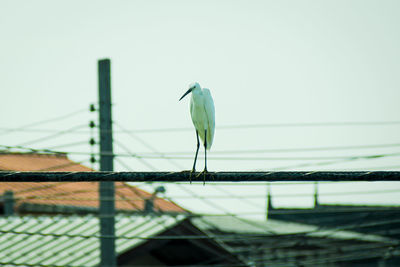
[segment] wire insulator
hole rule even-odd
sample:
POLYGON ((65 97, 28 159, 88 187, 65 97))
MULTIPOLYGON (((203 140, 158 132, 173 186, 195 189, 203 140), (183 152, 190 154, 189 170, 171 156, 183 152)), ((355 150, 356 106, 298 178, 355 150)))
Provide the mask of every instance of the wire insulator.
POLYGON ((94 138, 92 138, 89 140, 89 144, 92 146, 96 144, 96 142, 94 138))

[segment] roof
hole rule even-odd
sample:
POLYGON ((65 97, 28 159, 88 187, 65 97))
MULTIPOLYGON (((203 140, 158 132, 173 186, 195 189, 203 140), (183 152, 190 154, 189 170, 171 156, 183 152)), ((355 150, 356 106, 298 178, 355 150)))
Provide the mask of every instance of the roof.
POLYGON ((351 205, 319 205, 315 208, 309 209, 271 209, 268 213, 268 217, 274 219, 314 225, 321 227, 338 227, 344 229, 349 229, 366 234, 382 235, 387 237, 399 239, 400 238, 400 234, 398 230, 400 227, 400 206, 373 206, 351 205))
POLYGON ((295 235, 302 234, 309 237, 317 237, 347 240, 355 240, 371 242, 392 242, 391 239, 375 235, 368 235, 350 231, 345 231, 332 228, 319 228, 318 226, 270 219, 266 221, 251 220, 233 216, 203 216, 201 217, 195 217, 191 220, 198 228, 208 231, 217 231, 229 233, 252 234, 270 236, 295 235))
MULTIPOLYGON (((16 216, 0 217, 0 266, 7 266, 64 266, 98 266, 100 259, 100 237, 99 218, 95 216, 78 216, 16 216)), ((147 266, 157 260, 162 266, 173 265, 208 266, 216 264, 232 264, 229 266, 243 266, 243 262, 223 248, 213 238, 208 238, 206 234, 193 226, 185 215, 171 216, 167 215, 159 216, 152 216, 126 215, 120 214, 115 217, 116 241, 116 251, 119 266, 147 266)))
MULTIPOLYGON (((115 217, 116 225, 116 249, 119 263, 132 263, 132 260, 143 260, 143 255, 150 255, 167 265, 179 265, 178 263, 194 266, 193 261, 196 257, 195 263, 211 264, 209 260, 223 260, 231 266, 239 266, 239 257, 252 266, 253 260, 261 259, 272 266, 278 263, 288 267, 288 261, 296 257, 296 264, 305 255, 304 261, 330 262, 330 256, 335 261, 347 260, 355 258, 369 259, 382 258, 382 253, 395 244, 390 240, 343 231, 324 231, 304 225, 296 224, 287 224, 273 219, 267 222, 248 220, 230 216, 185 217, 185 215, 171 216, 136 216, 120 214, 115 217), (359 255, 360 250, 366 250, 367 254, 359 255), (249 257, 249 252, 254 254, 255 258, 249 257), (365 243, 373 244, 366 247, 365 243)), ((25 265, 34 266, 97 266, 99 262, 99 217, 90 216, 16 216, 0 217, 0 265, 5 266, 25 265)))
POLYGON ((398 251, 391 249, 399 244, 398 240, 379 236, 341 230, 337 228, 321 228, 317 226, 273 220, 263 221, 250 220, 232 216, 217 216, 200 217, 191 219, 192 223, 210 236, 214 236, 227 250, 243 259, 247 264, 252 266, 258 264, 265 266, 320 266, 324 265, 345 266, 364 266, 372 263, 376 265, 389 250, 392 255, 398 255, 398 251))
MULTIPOLYGON (((4 194, 5 191, 13 191, 16 202, 16 208, 25 210, 25 212, 30 211, 40 212, 42 210, 51 211, 50 206, 78 207, 98 208, 99 204, 98 189, 98 182, 5 182, 0 184, 0 194, 4 194)), ((0 170, 15 171, 52 171, 56 172, 61 171, 93 171, 92 169, 75 162, 69 160, 65 154, 58 154, 50 153, 46 154, 34 153, 3 153, 0 153, 0 170)), ((144 211, 145 200, 150 198, 152 194, 123 182, 115 182, 115 197, 117 210, 138 211, 144 211)), ((155 198, 154 203, 154 210, 161 212, 185 212, 185 210, 173 202, 160 198, 155 198)))
MULTIPOLYGON (((99 236, 99 219, 94 216, 58 216, 54 217, 48 216, 24 216, 22 217, 14 216, 0 218, 0 265, 5 266, 22 265, 27 263, 31 266, 95 266, 99 264, 99 249, 100 245, 99 236)), ((177 217, 167 216, 136 216, 116 215, 116 252, 120 254, 145 242, 151 237, 153 237, 181 222, 185 217, 182 215, 177 217)))
POLYGON ((78 163, 72 161, 67 158, 66 154, 58 153, 14 153, 4 152, 0 154, 0 170, 13 171, 67 171, 65 172, 74 171, 94 171, 89 168, 78 163))

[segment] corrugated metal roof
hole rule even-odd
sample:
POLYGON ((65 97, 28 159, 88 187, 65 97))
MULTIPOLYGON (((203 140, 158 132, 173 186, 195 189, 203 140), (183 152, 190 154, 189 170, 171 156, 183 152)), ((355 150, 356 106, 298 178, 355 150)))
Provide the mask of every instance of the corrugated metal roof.
POLYGON ((201 229, 208 231, 218 231, 245 234, 254 234, 270 236, 283 235, 295 235, 302 234, 306 236, 320 238, 328 238, 346 240, 355 240, 371 242, 387 242, 389 243, 393 241, 392 239, 376 235, 370 235, 349 231, 344 231, 339 229, 329 228, 321 228, 314 225, 295 223, 271 219, 264 221, 250 220, 232 216, 205 216, 201 217, 195 217, 192 219, 192 223, 201 229))
MULTIPOLYGON (((12 216, 0 218, 0 265, 5 266, 25 265, 32 266, 96 266, 99 262, 99 249, 100 245, 99 236, 99 219, 94 216, 70 216, 72 217, 60 216, 53 217, 47 216, 25 216, 21 217, 12 216)), ((119 237, 116 241, 116 248, 118 255, 137 246, 146 241, 146 238, 152 237, 180 223, 186 217, 182 216, 175 217, 169 216, 134 216, 118 215, 116 218, 116 236, 119 237)))
MULTIPOLYGON (((9 190, 13 191, 17 206, 26 203, 32 204, 55 205, 72 206, 99 207, 98 182, 43 182, 39 183, 21 182, 8 182, 0 184, 0 195, 9 190)), ((0 170, 27 171, 93 171, 92 169, 69 160, 66 155, 62 154, 19 153, 6 153, 0 153, 0 170)), ((129 210, 144 211, 144 200, 150 198, 152 194, 123 182, 115 182, 115 192, 116 208, 120 210, 129 210)), ((154 199, 154 210, 162 212, 185 212, 185 210, 173 202, 160 198, 154 199)))

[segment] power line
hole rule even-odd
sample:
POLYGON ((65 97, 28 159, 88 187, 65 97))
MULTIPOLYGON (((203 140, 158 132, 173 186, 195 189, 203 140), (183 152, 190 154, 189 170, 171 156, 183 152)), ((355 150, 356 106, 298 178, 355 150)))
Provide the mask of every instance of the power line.
POLYGON ((55 117, 48 119, 27 124, 21 126, 16 128, 0 128, 3 132, 0 133, 0 135, 2 135, 17 131, 23 131, 30 127, 42 125, 50 122, 63 120, 67 118, 69 118, 78 114, 82 113, 83 111, 87 111, 86 107, 85 109, 80 109, 64 115, 55 117))
POLYGON ((317 264, 332 263, 344 261, 360 260, 361 259, 382 258, 383 251, 388 250, 392 250, 394 246, 389 244, 364 244, 350 245, 332 244, 333 248, 337 248, 334 250, 326 248, 322 248, 317 251, 306 251, 296 250, 296 253, 283 256, 285 257, 274 258, 274 254, 257 258, 252 258, 252 260, 256 262, 274 266, 293 266, 291 264, 296 264, 296 266, 302 266, 304 265, 309 266, 317 264))
POLYGON ((88 141, 78 141, 76 142, 75 142, 64 144, 52 146, 46 148, 46 150, 53 150, 57 148, 62 148, 78 146, 90 144, 89 143, 88 141))
MULTIPOLYGON (((217 130, 244 129, 255 128, 269 128, 306 127, 325 127, 348 126, 368 126, 399 125, 400 121, 372 121, 368 122, 358 121, 351 122, 321 122, 309 123, 305 122, 299 123, 273 123, 267 124, 263 123, 257 124, 228 125, 216 126, 217 130)), ((183 127, 178 127, 174 128, 165 128, 143 129, 129 130, 125 130, 126 133, 130 132, 141 133, 147 133, 168 132, 172 132, 193 131, 193 128, 183 127)))
POLYGON ((88 162, 88 160, 82 160, 84 161, 74 162, 69 162, 61 164, 51 166, 44 168, 39 169, 34 171, 38 172, 49 171, 56 171, 62 168, 65 168, 73 166, 80 165, 86 162, 88 162))
POLYGON ((229 234, 197 235, 165 235, 149 237, 134 235, 122 235, 118 236, 114 235, 113 236, 103 235, 94 235, 72 234, 65 234, 67 233, 59 234, 54 233, 32 232, 24 231, 4 230, 0 230, 0 233, 5 234, 30 235, 28 236, 59 237, 78 238, 87 239, 109 238, 124 239, 130 239, 153 240, 186 240, 184 239, 194 240, 215 239, 235 241, 255 239, 265 238, 268 233, 262 234, 229 234))
MULTIPOLYGON (((233 194, 217 185, 213 183, 212 184, 213 188, 221 192, 226 195, 221 197, 222 198, 229 199, 227 198, 233 199, 237 199, 245 203, 250 206, 264 209, 264 205, 262 208, 260 205, 261 204, 256 204, 249 200, 249 199, 254 198, 254 195, 250 196, 246 196, 238 195, 233 194)), ((213 199, 213 197, 209 195, 206 195, 207 199, 213 199)), ((258 198, 265 198, 265 195, 261 196, 258 196, 258 198)), ((173 197, 176 198, 178 197, 173 197)))
MULTIPOLYGON (((400 171, 358 171, 353 172, 339 171, 279 171, 277 172, 208 172, 205 174, 208 182, 254 182, 267 181, 271 182, 276 181, 400 181, 400 171)), ((79 181, 111 181, 134 182, 176 182, 189 181, 191 172, 187 171, 177 172, 81 172, 28 172, 0 171, 0 181, 7 182, 32 182, 79 181)), ((191 181, 199 182, 203 182, 203 177, 199 177, 195 174, 191 181)))
POLYGON ((345 126, 371 126, 394 125, 399 125, 400 121, 369 121, 371 122, 365 121, 352 121, 347 122, 312 122, 306 123, 308 122, 294 123, 280 123, 254 124, 234 125, 230 125, 222 126, 219 128, 227 129, 250 128, 265 128, 288 127, 325 127, 330 126, 328 127, 345 126))
MULTIPOLYGON (((182 235, 178 236, 174 235, 164 236, 144 237, 139 235, 126 235, 114 236, 119 239, 132 239, 155 240, 171 240, 187 239, 191 240, 210 239, 221 240, 225 242, 234 241, 244 241, 264 239, 270 236, 268 233, 262 234, 206 234, 202 235, 182 235)), ((84 238, 84 239, 104 237, 108 239, 108 236, 73 234, 62 234, 50 233, 10 230, 12 231, 0 231, 2 234, 14 234, 32 236, 55 237, 84 238)), ((389 238, 387 241, 383 240, 377 244, 369 244, 353 246, 354 245, 346 245, 344 246, 339 244, 344 250, 333 252, 333 254, 341 254, 344 252, 349 252, 358 250, 375 249, 388 246, 398 245, 398 242, 392 242, 389 238)), ((306 231, 299 234, 290 234, 285 236, 276 236, 281 239, 288 240, 298 240, 300 234, 300 238, 305 238, 308 236, 302 236, 310 233, 319 232, 317 231, 306 231)), ((296 254, 301 255, 309 253, 308 251, 301 251, 296 254)), ((329 254, 329 252, 322 248, 323 254, 329 254)), ((289 255, 285 258, 296 258, 289 255)), ((271 258, 264 258, 263 261, 267 260, 271 258)), ((333 245, 337 241, 331 241, 333 245)), ((268 247, 264 247, 261 249, 268 249, 268 247)), ((262 257, 257 260, 261 261, 262 257)), ((276 248, 275 244, 272 248, 276 248)), ((270 262, 276 262, 275 260, 270 262)))
MULTIPOLYGON (((300 157, 302 156, 294 157, 216 157, 214 156, 209 159, 216 160, 224 160, 245 161, 267 161, 271 160, 278 161, 286 161, 309 160, 339 160, 337 159, 346 160, 367 159, 371 159, 387 157, 391 157, 400 156, 400 153, 388 153, 384 154, 376 154, 362 155, 340 156, 326 156, 300 157)), ((150 159, 175 159, 192 160, 192 157, 184 156, 156 156, 144 155, 134 154, 138 157, 150 159)), ((127 156, 122 154, 116 154, 116 156, 127 156)))
MULTIPOLYGON (((16 149, 27 150, 30 152, 42 153, 46 153, 63 154, 68 154, 68 152, 57 151, 46 149, 37 149, 24 146, 18 146, 20 145, 14 146, 4 145, 0 145, 0 147, 4 148, 6 150, 16 149)), ((89 153, 85 153, 85 155, 87 154, 89 153)))
MULTIPOLYGON (((22 129, 16 128, 0 127, 0 131, 6 132, 11 131, 9 132, 14 132, 33 133, 55 133, 59 131, 55 129, 43 128, 37 128, 33 129, 29 128, 24 128, 22 129)), ((88 130, 76 130, 78 131, 74 131, 74 133, 79 134, 88 134, 91 132, 88 130)), ((1 136, 4 133, 0 133, 1 136)))
MULTIPOLYGON (((368 154, 364 155, 336 156, 311 156, 305 157, 300 156, 292 157, 210 157, 210 159, 217 160, 253 161, 259 160, 262 161, 270 160, 279 161, 285 161, 308 160, 312 161, 317 160, 340 160, 336 162, 341 162, 342 160, 347 161, 362 159, 375 159, 387 157, 393 157, 400 156, 400 151, 395 153, 368 154)), ((38 149, 27 147, 23 145, 10 146, 6 145, 0 145, 0 147, 3 147, 7 149, 25 149, 37 152, 49 152, 80 155, 111 155, 115 157, 130 157, 146 159, 164 159, 171 160, 175 159, 186 160, 192 160, 192 156, 166 156, 167 153, 158 152, 150 153, 131 153, 122 143, 118 142, 118 143, 125 151, 129 151, 129 153, 93 153, 89 152, 67 151, 56 151, 49 149, 38 149)), ((322 162, 321 164, 317 163, 295 165, 292 167, 300 167, 331 164, 330 162, 322 162)), ((67 144, 53 147, 53 148, 57 147, 82 144, 84 142, 77 142, 75 143, 67 144)), ((275 168, 275 170, 292 168, 289 166, 287 167, 283 167, 275 168)), ((171 161, 176 167, 183 168, 176 163, 171 161)), ((38 141, 44 140, 49 137, 41 138, 38 141)), ((58 134, 63 134, 67 131, 62 131, 58 134)), ((151 147, 152 151, 158 151, 156 150, 151 147)), ((316 148, 319 150, 323 150, 323 148, 316 148)))
POLYGON ((394 154, 385 154, 387 155, 381 154, 375 154, 377 155, 372 155, 364 157, 352 157, 346 158, 344 157, 341 159, 330 161, 326 161, 314 163, 304 163, 293 165, 289 165, 280 167, 272 168, 272 170, 277 171, 299 168, 314 166, 322 166, 331 165, 339 163, 343 163, 362 159, 367 160, 377 159, 386 157, 395 156, 394 154))
POLYGON ((78 125, 65 130, 62 130, 50 135, 36 139, 21 143, 17 146, 33 145, 31 144, 36 143, 49 140, 50 139, 58 137, 62 135, 70 133, 78 129, 80 129, 88 126, 85 124, 83 125, 78 125))
POLYGON ((126 130, 122 125, 115 123, 122 131, 129 134, 129 136, 138 141, 143 145, 158 155, 156 156, 163 159, 167 159, 171 164, 180 169, 182 169, 182 166, 181 166, 177 163, 176 162, 171 160, 171 158, 165 157, 164 153, 159 152, 159 151, 139 137, 132 133, 126 130))
MULTIPOLYGON (((200 199, 205 203, 211 207, 213 208, 217 208, 217 209, 222 211, 231 216, 236 218, 240 220, 242 220, 242 219, 231 213, 223 207, 220 206, 215 203, 210 202, 206 197, 203 197, 196 194, 192 191, 184 186, 180 184, 177 184, 178 187, 182 190, 187 192, 191 195, 198 199, 200 199)), ((154 148, 150 146, 149 148, 153 151, 157 153, 157 150, 154 148)), ((173 203, 173 202, 174 201, 169 198, 165 198, 168 200, 173 203)), ((174 163, 173 161, 170 162, 174 163)), ((254 205, 253 202, 252 204, 254 205)))
MULTIPOLYGON (((125 150, 125 152, 129 154, 134 158, 138 160, 143 164, 147 166, 150 170, 155 171, 156 169, 153 165, 149 163, 145 160, 131 152, 128 148, 118 141, 116 140, 114 140, 115 143, 124 150, 125 150)), ((120 160, 119 157, 116 157, 116 160, 122 165, 129 170, 132 168, 130 167, 120 160)))
MULTIPOLYGON (((347 160, 370 159, 374 159, 388 157, 395 157, 400 156, 400 153, 385 153, 380 154, 357 155, 345 156, 323 156, 303 157, 299 156, 295 157, 225 157, 211 156, 210 159, 215 160, 228 161, 226 160, 241 161, 271 161, 269 160, 278 161, 294 161, 305 160, 309 161, 324 160, 342 160, 349 161, 347 160)), ((193 160, 193 158, 189 156, 165 156, 165 154, 151 156, 153 155, 131 154, 118 153, 113 156, 128 157, 138 157, 146 159, 165 159, 169 160, 173 159, 186 160, 193 160)), ((65 152, 71 154, 80 154, 80 152, 65 152)))
MULTIPOLYGON (((331 163, 329 162, 322 162, 321 165, 331 164, 336 162, 356 160, 363 159, 374 159, 390 157, 395 157, 400 156, 400 153, 383 153, 381 154, 355 155, 347 156, 326 156, 300 157, 302 156, 294 157, 218 157, 212 156, 209 158, 213 160, 230 161, 271 161, 269 160, 278 161, 296 161, 305 160, 309 161, 324 160, 339 160, 331 163)), ((108 153, 95 153, 93 155, 111 155, 117 157, 132 157, 145 159, 149 159, 184 160, 193 160, 193 158, 189 156, 170 156, 160 155, 162 156, 155 155, 153 156, 134 153, 131 154, 127 153, 116 153, 112 154, 108 153)), ((55 151, 55 153, 60 153, 80 155, 84 155, 93 154, 93 153, 85 152, 70 151, 58 152, 55 151)), ((313 164, 297 165, 292 166, 294 167, 299 167, 319 165, 318 163, 311 163, 313 164)), ((290 166, 282 168, 288 169, 290 166)), ((274 169, 280 169, 279 167, 274 169)), ((182 169, 182 167, 179 168, 182 169)))
MULTIPOLYGON (((177 163, 171 159, 167 158, 163 153, 161 153, 156 149, 152 146, 150 145, 142 139, 133 134, 128 132, 129 135, 134 139, 138 141, 144 145, 149 149, 158 155, 161 159, 166 159, 175 166, 181 169, 183 168, 177 163)), ((225 208, 219 206, 214 203, 209 204, 211 203, 207 200, 208 199, 201 196, 197 195, 192 191, 182 185, 177 184, 177 185, 180 189, 184 191, 189 192, 190 195, 194 196, 198 199, 200 199, 207 204, 224 212, 228 213, 228 211, 224 209, 225 208)), ((115 123, 120 129, 126 132, 128 131, 120 125, 116 123, 115 123)), ((173 202, 170 198, 166 198, 170 201, 173 202)), ((123 149, 127 150, 126 148, 123 149)), ((250 204, 254 205, 253 203, 250 204)), ((140 157, 139 157, 137 158, 142 158, 140 157)), ((130 169, 129 167, 128 170, 130 169)))
MULTIPOLYGON (((362 191, 340 192, 333 192, 319 193, 319 196, 323 197, 328 196, 346 196, 370 194, 385 194, 400 193, 400 188, 396 189, 376 190, 362 191)), ((68 200, 91 201, 97 201, 100 199, 97 197, 68 197, 47 195, 45 196, 37 196, 17 197, 18 200, 29 199, 36 199, 59 200, 68 200)), ((261 195, 234 195, 230 193, 225 190, 219 190, 226 195, 207 195, 201 198, 216 199, 229 199, 234 198, 242 200, 251 199, 265 199, 265 194, 261 195)), ((296 193, 294 194, 279 194, 271 195, 272 199, 279 198, 287 198, 310 197, 314 197, 313 193, 296 193)), ((147 199, 143 197, 137 197, 133 198, 129 197, 126 197, 122 199, 116 199, 116 201, 134 201, 147 199)), ((176 199, 196 199, 197 197, 193 196, 179 195, 175 195, 171 198, 176 199)), ((212 185, 219 189, 217 185, 213 183, 212 185)), ((251 203, 252 206, 255 203, 251 203)), ((95 192, 95 190, 92 191, 95 192)))
MULTIPOLYGON (((275 153, 301 152, 323 151, 346 150, 366 149, 377 148, 389 148, 400 147, 400 143, 393 143, 391 144, 383 144, 365 145, 353 146, 319 147, 313 147, 291 148, 265 149, 256 149, 234 150, 227 150, 213 151, 212 154, 252 154, 275 153)), ((164 152, 164 154, 169 155, 182 155, 191 154, 194 152, 186 151, 173 151, 169 152, 164 152)), ((137 154, 146 155, 152 155, 148 153, 143 152, 137 154)))
MULTIPOLYGON (((365 122, 355 121, 353 122, 327 122, 305 123, 286 123, 264 124, 254 124, 232 125, 225 125, 217 126, 218 130, 242 129, 255 128, 277 128, 300 127, 332 127, 345 126, 349 127, 360 126, 384 126, 399 125, 400 121, 377 121, 365 122)), ((177 127, 173 128, 163 128, 141 129, 128 129, 121 131, 113 131, 116 133, 143 133, 176 132, 193 131, 193 129, 188 127, 177 127)), ((56 130, 50 129, 26 129, 27 127, 36 126, 39 124, 34 123, 31 125, 25 125, 21 127, 15 128, 9 128, 1 127, 0 130, 4 132, 20 131, 37 132, 56 132, 56 130)), ((88 133, 88 131, 80 131, 76 133, 88 133)), ((51 121, 58 120, 56 118, 51 121)), ((1 135, 6 133, 0 133, 1 135)))

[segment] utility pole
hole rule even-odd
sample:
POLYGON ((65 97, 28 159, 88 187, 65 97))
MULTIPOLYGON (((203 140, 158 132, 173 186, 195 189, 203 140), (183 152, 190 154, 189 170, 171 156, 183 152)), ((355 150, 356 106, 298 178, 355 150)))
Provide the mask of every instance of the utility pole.
MULTIPOLYGON (((112 126, 111 97, 110 59, 103 59, 98 61, 98 69, 99 101, 100 154, 100 171, 113 171, 113 149, 112 126)), ((115 234, 115 203, 114 194, 115 196, 114 182, 99 182, 100 207, 99 211, 100 221, 100 251, 101 257, 100 266, 105 267, 112 267, 116 266, 115 234)))

